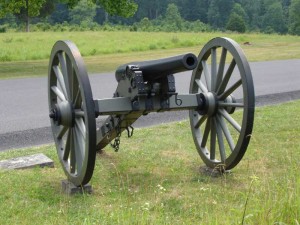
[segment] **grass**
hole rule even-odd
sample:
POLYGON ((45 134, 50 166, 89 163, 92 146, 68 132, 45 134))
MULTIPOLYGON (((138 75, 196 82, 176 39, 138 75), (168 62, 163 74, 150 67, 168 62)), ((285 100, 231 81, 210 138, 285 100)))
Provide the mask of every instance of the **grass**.
POLYGON ((21 77, 44 76, 47 74, 48 61, 52 47, 57 40, 71 40, 75 42, 84 58, 90 73, 114 71, 118 65, 132 61, 153 59, 188 52, 192 52, 198 55, 204 44, 214 37, 222 36, 226 36, 231 38, 238 42, 242 47, 250 61, 260 61, 290 59, 300 58, 300 37, 296 36, 282 35, 248 34, 220 33, 179 33, 135 32, 123 32, 46 32, 22 33, 5 33, 0 35, 0 79, 4 79, 21 77), (244 45, 247 41, 251 45, 244 45))
POLYGON ((300 224, 300 174, 299 170, 300 148, 300 100, 279 105, 264 107, 256 109, 255 126, 251 141, 245 156, 238 166, 229 174, 216 178, 203 174, 199 169, 203 164, 194 147, 188 121, 179 122, 136 130, 135 135, 129 139, 121 137, 121 150, 116 154, 109 146, 105 150, 105 154, 97 155, 95 172, 91 182, 95 193, 91 195, 78 195, 71 197, 64 195, 61 190, 60 181, 65 178, 56 156, 56 149, 51 145, 21 150, 4 152, 0 153, 0 159, 5 159, 17 156, 43 152, 55 161, 55 168, 38 168, 26 170, 8 171, 0 171, 0 224, 183 224, 293 224, 300 224))

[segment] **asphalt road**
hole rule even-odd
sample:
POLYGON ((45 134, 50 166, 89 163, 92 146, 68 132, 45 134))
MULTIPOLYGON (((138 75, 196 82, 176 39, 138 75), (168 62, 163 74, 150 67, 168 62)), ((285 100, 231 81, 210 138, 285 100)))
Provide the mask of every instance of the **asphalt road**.
MULTIPOLYGON (((50 122, 48 117, 47 78, 44 77, 40 78, 31 78, 4 80, 0 80, 0 151, 13 148, 20 148, 44 144, 53 142, 52 135, 50 131, 50 122)), ((256 105, 274 104, 285 101, 288 101, 300 98, 300 59, 298 60, 288 60, 280 61, 258 62, 250 63, 255 87, 256 99, 256 105)), ((116 88, 117 84, 114 73, 107 73, 103 74, 94 74, 90 76, 93 94, 93 98, 96 99, 111 97, 116 88)), ((187 118, 187 112, 171 112, 158 115, 154 113, 146 117, 142 117, 135 123, 135 127, 148 126, 187 118)), ((188 93, 191 72, 186 72, 175 75, 177 92, 181 93, 188 93)))

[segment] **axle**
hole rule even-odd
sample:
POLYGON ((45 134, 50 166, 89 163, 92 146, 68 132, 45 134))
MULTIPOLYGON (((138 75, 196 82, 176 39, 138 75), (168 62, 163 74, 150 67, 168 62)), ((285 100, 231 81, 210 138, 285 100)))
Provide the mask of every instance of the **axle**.
POLYGON ((229 96, 219 107, 216 96, 211 93, 201 93, 197 94, 178 94, 170 96, 168 99, 163 99, 159 96, 150 97, 142 96, 132 101, 130 97, 119 97, 107 99, 95 100, 94 99, 96 115, 110 115, 103 124, 97 131, 97 149, 102 149, 121 133, 125 130, 129 130, 132 124, 140 117, 146 115, 151 112, 159 112, 185 110, 196 110, 201 115, 214 115, 220 107, 224 108, 230 114, 234 112, 235 107, 226 108, 226 104, 237 104, 233 101, 234 97, 229 96))

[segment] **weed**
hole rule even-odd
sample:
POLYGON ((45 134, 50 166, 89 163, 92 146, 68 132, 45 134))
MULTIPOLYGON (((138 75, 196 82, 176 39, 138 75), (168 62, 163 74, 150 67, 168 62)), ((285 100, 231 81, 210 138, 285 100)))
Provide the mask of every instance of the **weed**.
POLYGON ((3 38, 3 43, 12 43, 13 39, 12 37, 8 37, 4 39, 3 38))
POLYGON ((149 50, 154 50, 158 48, 156 44, 150 44, 149 46, 149 50))
POLYGON ((179 42, 179 38, 177 36, 173 36, 171 40, 171 42, 175 44, 179 42))

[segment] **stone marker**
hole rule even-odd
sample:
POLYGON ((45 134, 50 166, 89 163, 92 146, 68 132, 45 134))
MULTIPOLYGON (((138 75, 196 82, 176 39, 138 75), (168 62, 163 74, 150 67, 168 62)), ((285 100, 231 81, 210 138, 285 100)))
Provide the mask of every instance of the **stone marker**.
POLYGON ((67 180, 62 180, 62 189, 64 193, 68 195, 81 194, 85 193, 88 194, 92 194, 93 190, 92 191, 92 186, 89 184, 83 185, 85 186, 80 186, 78 187, 74 185, 74 184, 67 180))
POLYGON ((40 153, 40 154, 31 155, 5 160, 0 161, 0 169, 23 169, 35 167, 37 166, 42 167, 48 166, 49 167, 54 167, 54 163, 53 160, 52 160, 43 154, 40 153))

